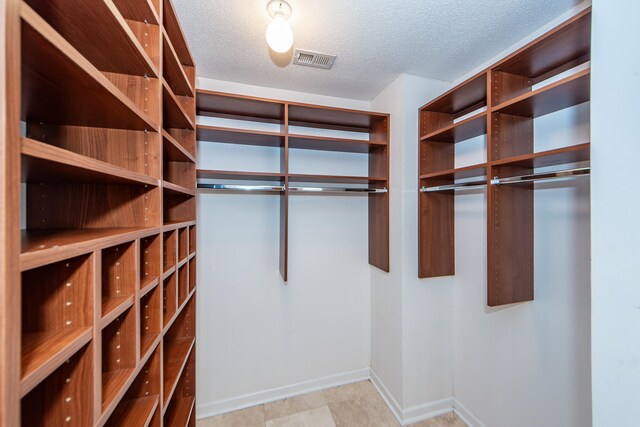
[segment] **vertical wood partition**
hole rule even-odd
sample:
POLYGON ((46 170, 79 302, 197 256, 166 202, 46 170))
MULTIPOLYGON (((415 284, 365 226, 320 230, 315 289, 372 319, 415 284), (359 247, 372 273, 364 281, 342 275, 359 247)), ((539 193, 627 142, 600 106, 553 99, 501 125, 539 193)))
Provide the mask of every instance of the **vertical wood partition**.
POLYGON ((426 105, 420 109, 419 198, 419 278, 455 275, 454 189, 438 190, 438 186, 460 184, 471 178, 486 185, 487 202, 488 250, 487 305, 496 306, 534 300, 534 193, 536 186, 533 181, 507 185, 494 184, 494 179, 513 177, 535 173, 538 168, 565 165, 587 166, 590 159, 590 143, 585 143, 537 153, 534 146, 534 119, 590 100, 590 45, 591 7, 426 105), (462 167, 456 165, 454 144, 483 134, 487 136, 487 163, 462 167))
MULTIPOLYGON (((386 114, 329 107, 245 96, 197 89, 197 115, 245 122, 279 124, 280 132, 248 129, 246 123, 238 123, 237 128, 231 125, 217 126, 202 124, 197 125, 197 138, 199 143, 218 143, 280 148, 280 169, 278 173, 198 169, 197 177, 203 180, 256 182, 284 186, 284 191, 275 193, 280 199, 280 232, 279 269, 284 281, 288 280, 288 254, 290 249, 288 241, 289 199, 297 194, 289 187, 304 186, 341 185, 348 186, 368 184, 370 188, 389 189, 389 148, 390 116, 386 114), (368 176, 342 176, 290 173, 290 150, 312 150, 367 154, 368 176), (321 136, 313 132, 318 129, 351 132, 358 136, 353 138, 321 136)), ((389 193, 368 194, 369 248, 369 264, 389 272, 389 193)))
POLYGON ((11 0, 3 2, 0 17, 0 123, 0 162, 2 173, 0 192, 0 282, 0 426, 185 426, 195 424, 193 384, 196 352, 177 352, 165 334, 175 334, 175 323, 195 325, 195 105, 195 66, 170 0, 11 0), (176 375, 188 378, 190 387, 174 398, 164 396, 165 366, 178 367, 176 375), (169 407, 180 407, 180 418, 166 418, 169 407), (165 263, 164 250, 170 250, 171 262, 165 263), (174 303, 167 314, 166 301, 174 303))

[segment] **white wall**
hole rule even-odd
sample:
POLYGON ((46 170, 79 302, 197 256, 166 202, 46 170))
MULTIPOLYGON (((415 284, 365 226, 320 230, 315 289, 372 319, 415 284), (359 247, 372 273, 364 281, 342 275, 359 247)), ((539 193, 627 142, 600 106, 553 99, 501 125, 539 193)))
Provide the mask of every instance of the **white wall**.
MULTIPOLYGON (((370 268, 368 264, 367 197, 299 196, 290 198, 289 281, 286 286, 279 275, 279 200, 278 196, 213 194, 200 192, 198 197, 198 283, 197 370, 198 416, 202 417, 298 392, 306 388, 327 386, 333 383, 368 377, 370 361, 370 268)), ((200 143, 198 162, 200 168, 278 170, 278 152, 273 149, 200 143)), ((369 103, 200 79, 199 88, 367 110, 369 103)), ((355 158, 321 153, 319 162, 302 153, 296 153, 296 169, 338 173, 350 166, 353 174, 366 174, 366 156, 359 155, 355 158)))
MULTIPOLYGON (((454 387, 456 399, 484 425, 494 427, 526 427, 543 426, 583 427, 591 425, 590 386, 590 299, 589 178, 581 178, 554 184, 537 184, 534 203, 535 301, 493 309, 486 306, 486 194, 485 190, 459 194, 456 198, 456 271, 453 299, 454 313, 454 387)), ((589 105, 585 104, 535 120, 536 152, 589 141, 589 105)), ((474 157, 470 152, 484 149, 484 140, 472 147, 464 147, 466 159, 474 157)))
POLYGON ((640 57, 637 53, 640 30, 637 19, 640 14, 640 2, 628 0, 595 0, 594 7, 592 62, 593 141, 592 146, 592 333, 593 425, 599 427, 621 425, 637 425, 640 417, 640 338, 640 265, 638 253, 640 193, 637 188, 637 160, 640 156, 639 132, 640 57))

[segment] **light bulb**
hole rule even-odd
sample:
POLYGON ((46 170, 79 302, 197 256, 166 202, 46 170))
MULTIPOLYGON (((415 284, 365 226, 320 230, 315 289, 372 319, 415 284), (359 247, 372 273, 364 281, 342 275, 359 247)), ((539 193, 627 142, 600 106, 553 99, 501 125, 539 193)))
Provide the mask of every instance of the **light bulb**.
POLYGON ((293 34, 291 29, 285 20, 283 16, 276 16, 273 22, 270 23, 266 31, 266 40, 271 49, 278 53, 284 53, 290 50, 293 44, 293 34))

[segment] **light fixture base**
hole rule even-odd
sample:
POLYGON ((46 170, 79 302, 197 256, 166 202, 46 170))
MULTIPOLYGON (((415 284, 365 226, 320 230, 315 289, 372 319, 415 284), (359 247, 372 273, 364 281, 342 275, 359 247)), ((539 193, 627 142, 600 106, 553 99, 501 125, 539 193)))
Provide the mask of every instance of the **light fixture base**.
POLYGON ((283 0, 270 0, 267 6, 267 10, 270 16, 275 19, 277 17, 282 16, 286 20, 291 16, 292 12, 292 7, 287 1, 283 0))

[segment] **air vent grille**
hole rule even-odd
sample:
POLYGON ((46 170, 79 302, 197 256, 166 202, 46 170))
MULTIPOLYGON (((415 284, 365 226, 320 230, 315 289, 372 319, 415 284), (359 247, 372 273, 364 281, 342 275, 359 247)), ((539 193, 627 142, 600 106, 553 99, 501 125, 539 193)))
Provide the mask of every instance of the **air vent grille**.
POLYGON ((293 63, 297 65, 306 66, 323 69, 331 69, 333 65, 337 55, 331 55, 297 49, 296 48, 294 55, 293 63))

